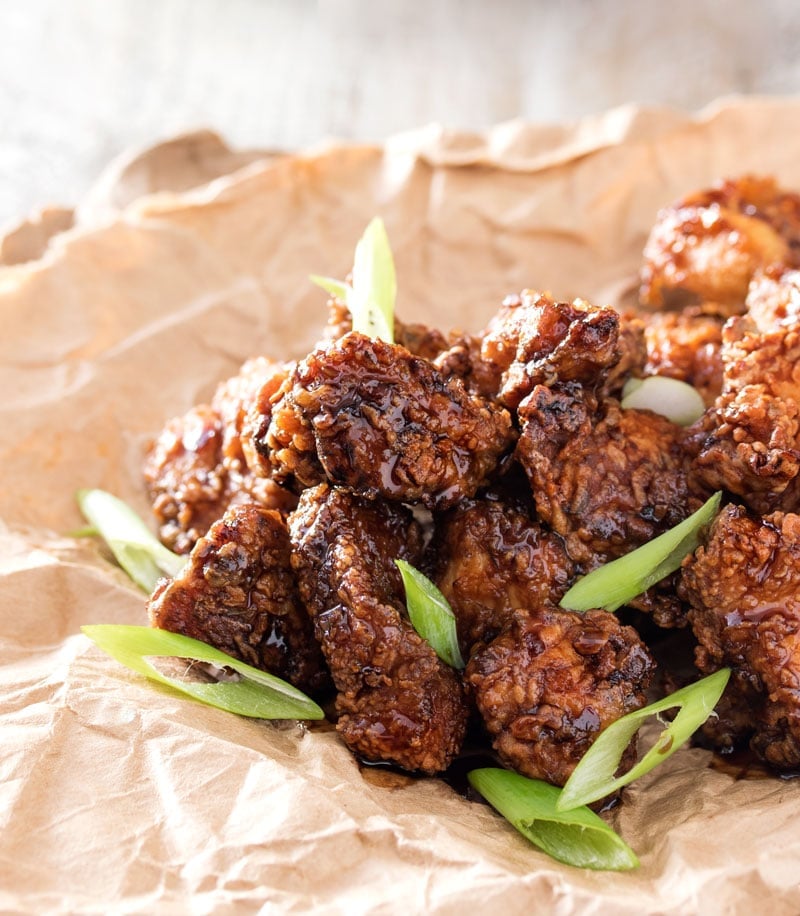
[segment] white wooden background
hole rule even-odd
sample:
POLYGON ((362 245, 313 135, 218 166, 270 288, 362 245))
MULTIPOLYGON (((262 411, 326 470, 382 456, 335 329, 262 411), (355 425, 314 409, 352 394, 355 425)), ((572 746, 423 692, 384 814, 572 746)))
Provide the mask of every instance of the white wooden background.
POLYGON ((369 140, 435 120, 454 127, 477 128, 518 116, 540 121, 570 119, 627 102, 660 103, 694 111, 718 96, 734 93, 800 93, 800 2, 793 0, 398 0, 0 0, 2 17, 0 73, 0 226, 11 224, 42 204, 74 204, 108 160, 131 145, 145 144, 187 128, 211 125, 238 146, 298 149, 327 136, 369 140))

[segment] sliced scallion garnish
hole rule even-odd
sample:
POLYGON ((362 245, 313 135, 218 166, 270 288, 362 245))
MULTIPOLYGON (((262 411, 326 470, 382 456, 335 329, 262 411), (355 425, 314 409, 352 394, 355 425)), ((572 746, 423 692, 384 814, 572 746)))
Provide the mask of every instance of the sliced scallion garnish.
POLYGON ((346 304, 351 314, 353 330, 374 338, 379 338, 389 343, 394 343, 394 315, 396 295, 396 275, 393 257, 383 220, 376 217, 370 222, 355 249, 352 285, 326 277, 311 275, 310 280, 346 304))
POLYGON ((666 376, 649 376, 642 379, 631 378, 626 381, 622 391, 621 405, 623 409, 651 410, 682 426, 688 426, 695 422, 705 411, 705 403, 697 390, 686 382, 666 376))
POLYGON ((88 625, 81 630, 104 651, 129 669, 211 706, 244 716, 263 719, 323 719, 324 714, 321 708, 303 693, 283 680, 251 666, 195 639, 167 631, 144 626, 108 625, 88 625), (181 658, 231 668, 241 675, 241 680, 205 683, 169 677, 156 669, 147 659, 157 657, 181 658))
POLYGON ((336 280, 335 279, 318 275, 310 275, 309 279, 316 285, 323 289, 335 298, 347 304, 349 296, 352 292, 352 287, 345 282, 336 280))
POLYGON ((701 534, 718 513, 722 494, 718 491, 695 512, 679 524, 633 551, 594 570, 578 580, 561 599, 561 606, 567 610, 582 611, 598 608, 613 611, 644 592, 654 584, 679 568, 683 559, 697 548, 701 534))
POLYGON ((458 644, 455 616, 447 600, 433 582, 404 560, 394 561, 401 572, 406 595, 406 604, 411 622, 418 634, 430 644, 440 659, 453 668, 464 669, 464 662, 458 644))
POLYGON ((529 779, 513 772, 497 768, 484 768, 471 771, 468 775, 469 783, 529 841, 559 861, 574 866, 599 870, 628 870, 640 865, 637 856, 615 831, 590 809, 583 807, 565 812, 556 809, 561 790, 542 781, 529 779))
POLYGON ((557 804, 558 811, 567 811, 603 798, 647 773, 675 753, 708 718, 719 700, 730 678, 730 669, 724 668, 656 702, 623 716, 604 730, 580 760, 563 789, 557 804), (679 711, 674 720, 665 726, 655 744, 634 767, 621 776, 615 778, 621 759, 633 736, 648 718, 677 707, 679 711))
POLYGON ((106 542, 118 563, 134 582, 147 593, 151 593, 160 577, 166 575, 175 577, 185 565, 186 558, 177 555, 161 544, 138 515, 120 499, 100 489, 79 490, 76 496, 79 508, 89 523, 106 542))

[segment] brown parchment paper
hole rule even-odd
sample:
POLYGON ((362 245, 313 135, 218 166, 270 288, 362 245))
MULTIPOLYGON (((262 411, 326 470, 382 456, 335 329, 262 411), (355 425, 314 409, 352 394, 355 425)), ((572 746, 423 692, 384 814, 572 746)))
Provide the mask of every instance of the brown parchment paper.
POLYGON ((0 246, 0 468, 0 911, 12 913, 443 913, 797 913, 800 909, 800 782, 776 779, 736 780, 710 767, 706 752, 686 749, 628 791, 613 820, 642 859, 638 872, 596 873, 560 866, 530 846, 486 806, 468 802, 439 781, 397 777, 390 786, 363 772, 329 729, 243 720, 173 696, 142 681, 99 652, 78 632, 81 623, 145 622, 143 600, 94 544, 64 536, 81 523, 72 498, 77 487, 104 486, 146 513, 139 471, 144 444, 167 419, 205 397, 249 355, 296 356, 314 340, 324 319, 324 296, 306 280, 310 271, 342 277, 350 267, 354 242, 373 214, 384 216, 396 255, 402 316, 477 330, 507 293, 529 286, 616 304, 631 294, 644 238, 659 206, 718 177, 748 171, 771 173, 788 186, 800 188, 800 100, 724 100, 694 118, 662 110, 621 109, 568 126, 544 127, 514 122, 476 136, 431 127, 393 138, 381 147, 334 145, 294 156, 233 152, 208 131, 177 139, 112 165, 82 208, 26 223, 0 246))

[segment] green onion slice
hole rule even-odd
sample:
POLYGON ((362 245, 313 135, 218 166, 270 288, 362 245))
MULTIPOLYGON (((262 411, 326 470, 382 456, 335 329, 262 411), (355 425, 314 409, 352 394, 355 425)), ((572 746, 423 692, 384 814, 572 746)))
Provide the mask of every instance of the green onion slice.
POLYGON ((374 338, 379 338, 389 343, 394 343, 394 316, 396 296, 396 275, 393 257, 383 220, 376 217, 370 222, 355 249, 352 285, 339 281, 316 275, 309 277, 313 282, 346 304, 351 313, 353 330, 374 338))
POLYGON ((680 567, 683 559, 697 548, 702 532, 718 513, 722 494, 718 491, 699 509, 679 524, 626 555, 599 567, 577 581, 562 598, 561 606, 569 610, 582 611, 598 608, 614 611, 680 567))
POLYGON ((649 376, 642 379, 631 378, 626 381, 622 391, 621 405, 623 409, 650 410, 666 417, 673 422, 682 426, 688 426, 695 422, 705 411, 705 404, 700 394, 694 387, 683 381, 665 376, 649 376))
POLYGON ((144 626, 110 625, 82 626, 82 631, 104 651, 131 670, 213 707, 244 716, 263 719, 323 719, 324 714, 321 708, 303 693, 281 679, 253 667, 195 639, 167 631, 144 626), (232 668, 241 676, 242 680, 207 683, 170 677, 157 670, 148 659, 156 657, 179 658, 232 668))
POLYGON ((317 275, 310 275, 310 279, 315 285, 319 286, 335 298, 346 304, 347 304, 352 293, 352 287, 347 283, 330 278, 317 275))
POLYGON ((603 798, 647 773, 674 754, 708 718, 721 696, 730 677, 730 669, 724 668, 658 701, 626 715, 610 725, 600 734, 578 764, 563 789, 557 804, 558 811, 567 811, 603 798), (679 711, 675 719, 662 730, 655 744, 636 765, 620 777, 614 776, 630 740, 647 718, 677 707, 679 711))
POLYGON ((186 564, 186 558, 177 555, 161 544, 138 515, 120 499, 102 490, 96 489, 83 489, 76 494, 78 505, 85 518, 106 542, 120 566, 138 586, 148 593, 152 592, 161 575, 176 576, 186 564))
POLYGON ((615 831, 590 809, 583 807, 565 812, 556 807, 561 790, 542 781, 530 779, 509 771, 497 768, 483 768, 471 771, 467 776, 471 785, 528 840, 558 861, 574 866, 599 870, 626 870, 636 868, 639 864, 637 856, 615 831))
POLYGON ((406 595, 406 602, 410 620, 418 634, 430 644, 440 659, 453 668, 463 669, 465 664, 458 645, 455 616, 447 600, 433 582, 405 561, 394 560, 401 573, 406 595))

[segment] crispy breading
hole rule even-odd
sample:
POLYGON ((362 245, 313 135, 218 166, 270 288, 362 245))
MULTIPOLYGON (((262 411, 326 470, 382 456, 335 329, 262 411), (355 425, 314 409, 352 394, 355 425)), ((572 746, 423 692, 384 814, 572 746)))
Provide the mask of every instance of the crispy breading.
POLYGON ((726 317, 744 312, 749 283, 758 269, 774 263, 797 265, 800 252, 800 196, 781 190, 771 178, 745 177, 719 182, 712 187, 691 194, 660 211, 645 247, 640 297, 643 304, 654 309, 699 305, 705 311, 726 317))
POLYGON ((429 362, 413 355, 405 348, 351 332, 326 347, 314 351, 298 365, 282 389, 282 398, 275 404, 263 449, 268 449, 276 480, 291 482, 298 488, 327 481, 371 498, 377 496, 404 502, 420 502, 429 508, 450 506, 484 485, 515 438, 511 418, 504 409, 466 391, 458 378, 446 378, 429 362))
POLYGON ((200 640, 250 664, 274 674, 305 690, 313 690, 325 685, 329 680, 321 652, 313 634, 312 623, 300 599, 290 561, 290 543, 286 523, 278 512, 252 504, 243 504, 231 508, 197 541, 183 571, 172 580, 162 580, 148 603, 151 625, 200 640))
POLYGON ((515 452, 529 477, 539 517, 564 539, 570 557, 586 569, 630 551, 680 522, 703 502, 690 478, 690 461, 684 450, 684 430, 664 417, 649 411, 623 410, 614 398, 599 400, 574 383, 551 388, 537 386, 518 409, 523 429, 515 452))
POLYGON ((406 769, 431 774, 444 770, 459 750, 465 734, 467 714, 461 683, 455 672, 439 660, 430 645, 417 635, 404 613, 402 582, 394 559, 404 559, 418 565, 422 549, 422 532, 405 506, 363 499, 349 492, 323 484, 303 492, 297 509, 291 516, 292 559, 303 599, 314 620, 315 630, 337 689, 338 731, 349 747, 366 760, 391 762, 406 769))
POLYGON ((728 505, 714 522, 707 542, 683 566, 680 590, 692 606, 689 616, 698 644, 695 661, 704 674, 728 665, 733 669, 727 700, 734 711, 733 717, 723 711, 723 724, 715 723, 709 733, 723 746, 730 746, 750 736, 751 747, 771 765, 786 770, 800 766, 800 515, 775 511, 761 518, 740 506, 728 505))
MULTIPOLYGON (((476 648, 464 674, 494 745, 502 760, 521 774, 562 786, 601 730, 623 715, 645 705, 645 693, 655 664, 633 627, 622 626, 614 615, 600 610, 579 614, 543 606, 515 612, 503 632, 485 647, 476 648)), ((636 753, 632 745, 628 755, 636 753)))

